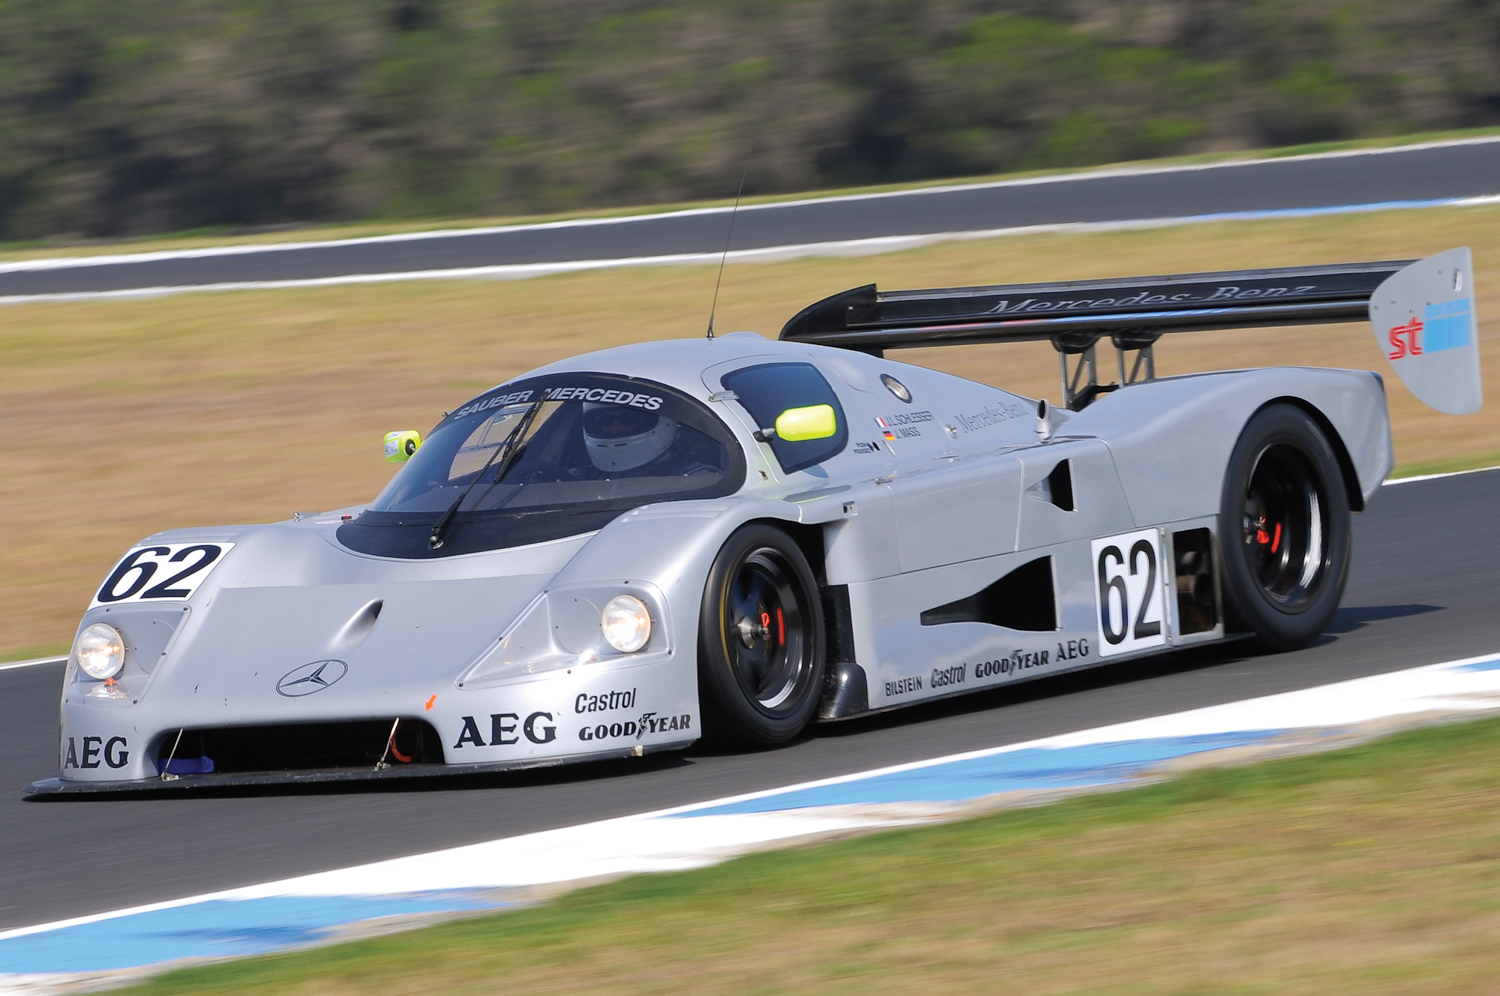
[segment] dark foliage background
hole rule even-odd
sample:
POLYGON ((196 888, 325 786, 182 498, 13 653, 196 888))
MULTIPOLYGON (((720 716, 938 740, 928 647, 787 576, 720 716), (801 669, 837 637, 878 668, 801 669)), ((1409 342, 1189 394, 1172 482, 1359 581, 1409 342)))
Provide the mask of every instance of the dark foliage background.
POLYGON ((746 148, 757 150, 748 190, 757 193, 950 176, 1500 123, 1500 0, 615 0, 0 0, 0 239, 128 235, 199 227, 375 217, 496 214, 724 196, 732 193, 746 148))

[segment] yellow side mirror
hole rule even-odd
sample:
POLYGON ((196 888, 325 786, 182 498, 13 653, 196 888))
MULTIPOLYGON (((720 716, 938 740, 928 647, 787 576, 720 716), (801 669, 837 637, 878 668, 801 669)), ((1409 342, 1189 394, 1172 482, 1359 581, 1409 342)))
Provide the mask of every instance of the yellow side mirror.
POLYGON ((386 461, 394 463, 404 463, 420 448, 422 441, 420 433, 415 430, 400 430, 388 432, 384 438, 384 446, 386 461))
POLYGON ((837 432, 837 419, 833 406, 826 404, 790 409, 783 412, 777 419, 775 425, 775 434, 779 438, 790 442, 823 439, 834 436, 837 432))

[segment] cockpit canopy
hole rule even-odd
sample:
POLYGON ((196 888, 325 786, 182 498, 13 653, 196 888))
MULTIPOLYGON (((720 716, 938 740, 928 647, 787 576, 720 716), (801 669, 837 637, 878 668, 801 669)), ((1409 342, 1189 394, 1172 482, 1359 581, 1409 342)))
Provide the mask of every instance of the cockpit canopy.
POLYGON ((339 529, 339 540, 353 549, 382 556, 427 557, 507 547, 591 531, 631 508, 657 501, 721 497, 738 491, 747 469, 741 448, 726 426, 703 403, 657 382, 597 373, 563 373, 512 383, 490 391, 447 415, 361 516, 339 529), (426 540, 432 525, 456 505, 442 548, 430 551, 426 540))

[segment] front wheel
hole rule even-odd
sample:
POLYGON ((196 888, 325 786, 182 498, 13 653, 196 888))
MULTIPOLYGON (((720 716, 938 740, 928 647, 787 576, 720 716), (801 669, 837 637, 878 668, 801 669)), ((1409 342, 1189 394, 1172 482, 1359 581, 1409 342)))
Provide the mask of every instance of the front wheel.
POLYGON ((1323 632, 1336 612, 1346 583, 1351 543, 1349 504, 1337 457, 1319 426, 1304 410, 1279 403, 1262 409, 1251 418, 1233 449, 1226 471, 1220 517, 1224 594, 1233 621, 1254 633, 1262 645, 1275 652, 1307 646, 1323 632))
POLYGON ((815 579, 803 553, 786 533, 770 525, 751 524, 733 533, 720 551, 708 575, 702 606, 699 643, 699 681, 706 736, 718 743, 737 746, 777 744, 794 738, 814 715, 824 680, 824 631, 815 579))

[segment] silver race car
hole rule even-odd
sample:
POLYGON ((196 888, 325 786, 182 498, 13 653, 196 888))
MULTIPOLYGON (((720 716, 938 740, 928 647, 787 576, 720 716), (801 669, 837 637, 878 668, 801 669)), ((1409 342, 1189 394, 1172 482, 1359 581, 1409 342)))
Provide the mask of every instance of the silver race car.
POLYGON ((128 551, 103 581, 81 621, 63 683, 58 776, 30 785, 31 794, 382 778, 509 769, 682 749, 702 737, 745 746, 786 742, 815 720, 836 720, 1248 633, 1271 651, 1300 647, 1319 637, 1338 607, 1350 560, 1350 517, 1376 494, 1393 461, 1383 382, 1372 372, 1292 367, 1155 378, 1152 346, 1163 333, 1371 319, 1380 347, 1415 394, 1441 411, 1475 411, 1481 402, 1470 254, 1461 248, 1415 263, 1371 263, 1054 284, 886 292, 863 286, 806 307, 772 341, 752 333, 631 345, 551 363, 448 412, 430 433, 391 432, 385 452, 402 466, 370 504, 263 525, 177 530, 150 536, 128 551), (1062 406, 885 358, 898 347, 1047 339, 1062 365, 1062 406), (1114 347, 1118 377, 1102 382, 1098 352, 1114 347))

